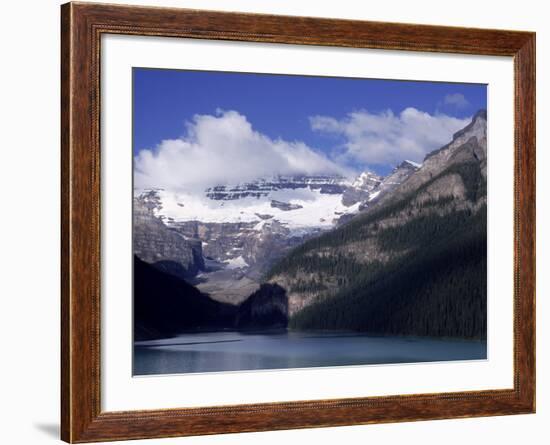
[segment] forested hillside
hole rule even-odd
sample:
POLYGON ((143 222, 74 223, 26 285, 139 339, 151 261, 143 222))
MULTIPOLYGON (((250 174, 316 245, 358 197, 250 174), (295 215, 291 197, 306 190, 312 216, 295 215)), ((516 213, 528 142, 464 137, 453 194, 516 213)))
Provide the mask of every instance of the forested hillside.
POLYGON ((289 300, 290 327, 297 329, 347 329, 384 334, 424 335, 476 338, 486 338, 487 213, 486 208, 486 114, 482 112, 477 114, 470 125, 456 134, 451 143, 427 157, 422 167, 397 188, 392 194, 336 230, 306 242, 276 264, 266 276, 267 281, 278 284, 287 291, 289 300))

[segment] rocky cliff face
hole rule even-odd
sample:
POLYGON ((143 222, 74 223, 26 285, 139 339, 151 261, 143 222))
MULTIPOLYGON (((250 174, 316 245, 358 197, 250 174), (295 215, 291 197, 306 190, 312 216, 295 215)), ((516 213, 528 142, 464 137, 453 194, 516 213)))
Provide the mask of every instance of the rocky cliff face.
POLYGON ((406 182, 409 178, 421 168, 423 164, 419 164, 406 160, 399 165, 386 177, 385 177, 376 191, 378 192, 374 200, 379 200, 385 196, 391 194, 396 189, 406 182))
POLYGON ((259 198, 269 196, 272 192, 280 190, 296 190, 303 189, 318 190, 322 193, 331 194, 342 194, 346 187, 345 178, 334 176, 303 176, 279 176, 275 178, 260 178, 255 181, 229 186, 219 185, 206 189, 206 197, 213 200, 234 200, 243 199, 249 197, 259 198))
POLYGON ((432 192, 436 192, 436 196, 451 195, 457 191, 456 186, 457 178, 455 178, 455 186, 452 190, 446 187, 449 178, 443 178, 444 171, 453 165, 468 163, 475 164, 485 181, 487 176, 487 119, 486 110, 477 112, 467 127, 454 134, 452 141, 441 148, 427 155, 420 169, 406 181, 397 187, 392 194, 388 194, 385 199, 380 199, 382 204, 392 201, 394 202, 406 195, 419 189, 425 184, 430 183, 432 192), (443 180, 440 184, 433 184, 434 178, 443 180))
POLYGON ((363 172, 354 180, 350 187, 347 187, 344 191, 342 197, 342 203, 347 206, 351 206, 357 203, 362 203, 367 202, 372 195, 378 189, 384 178, 371 172, 363 172))
POLYGON ((199 270, 204 269, 204 263, 201 242, 195 239, 187 237, 169 228, 154 214, 154 210, 159 208, 160 204, 157 196, 153 193, 146 193, 134 199, 133 224, 133 242, 134 254, 144 261, 153 264, 159 269, 182 278, 194 276, 199 270))

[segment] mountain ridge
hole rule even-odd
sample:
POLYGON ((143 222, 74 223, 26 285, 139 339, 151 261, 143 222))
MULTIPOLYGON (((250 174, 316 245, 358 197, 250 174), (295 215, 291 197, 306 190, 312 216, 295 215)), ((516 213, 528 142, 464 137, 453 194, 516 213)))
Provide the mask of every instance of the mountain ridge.
POLYGON ((296 248, 274 265, 266 275, 267 282, 279 285, 288 291, 290 326, 297 329, 352 329, 388 334, 452 336, 482 338, 486 335, 486 114, 480 111, 464 130, 457 132, 449 144, 427 155, 422 165, 402 181, 389 193, 380 197, 363 212, 330 232, 311 239, 296 248), (433 317, 447 321, 445 326, 428 322, 433 317), (402 287, 408 281, 417 285, 402 287), (415 269, 418 274, 407 273, 415 269))

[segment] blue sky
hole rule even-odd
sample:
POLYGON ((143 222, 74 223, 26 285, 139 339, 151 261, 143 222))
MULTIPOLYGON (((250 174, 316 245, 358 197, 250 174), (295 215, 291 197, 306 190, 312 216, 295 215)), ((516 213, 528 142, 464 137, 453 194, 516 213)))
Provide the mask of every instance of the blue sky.
MULTIPOLYGON (((259 137, 265 150, 281 151, 277 141, 284 141, 290 151, 302 151, 303 145, 314 154, 327 159, 339 167, 353 171, 372 170, 385 175, 400 160, 411 158, 420 162, 426 153, 446 143, 454 131, 462 127, 476 111, 486 107, 486 85, 469 84, 276 75, 150 69, 134 68, 133 75, 134 104, 133 109, 134 154, 137 160, 142 150, 150 150, 153 156, 161 155, 166 141, 179 141, 178 149, 183 157, 190 149, 217 152, 211 145, 217 141, 204 135, 206 131, 217 134, 222 145, 226 139, 222 131, 228 131, 227 138, 236 138, 230 146, 238 146, 241 137, 251 144, 259 137), (236 133, 231 125, 239 128, 242 133, 236 133)), ((137 168, 150 169, 153 157, 149 156, 146 163, 137 162, 137 168)), ((170 155, 175 155, 173 145, 170 155)))

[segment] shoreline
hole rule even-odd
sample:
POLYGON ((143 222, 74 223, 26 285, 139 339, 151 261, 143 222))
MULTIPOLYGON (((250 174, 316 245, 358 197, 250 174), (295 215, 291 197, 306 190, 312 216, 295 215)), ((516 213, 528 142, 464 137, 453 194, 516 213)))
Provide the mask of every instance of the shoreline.
POLYGON ((153 337, 145 339, 133 340, 134 346, 139 346, 139 343, 162 340, 174 339, 183 336, 198 334, 235 333, 243 335, 282 335, 295 333, 298 334, 312 334, 312 339, 315 334, 321 334, 317 338, 354 337, 387 338, 397 338, 405 340, 422 340, 445 341, 468 342, 488 343, 486 338, 458 337, 441 337, 414 335, 392 334, 371 333, 362 331, 342 330, 301 330, 284 328, 248 329, 236 329, 228 328, 226 329, 200 329, 189 331, 183 331, 177 334, 165 337, 153 337))

